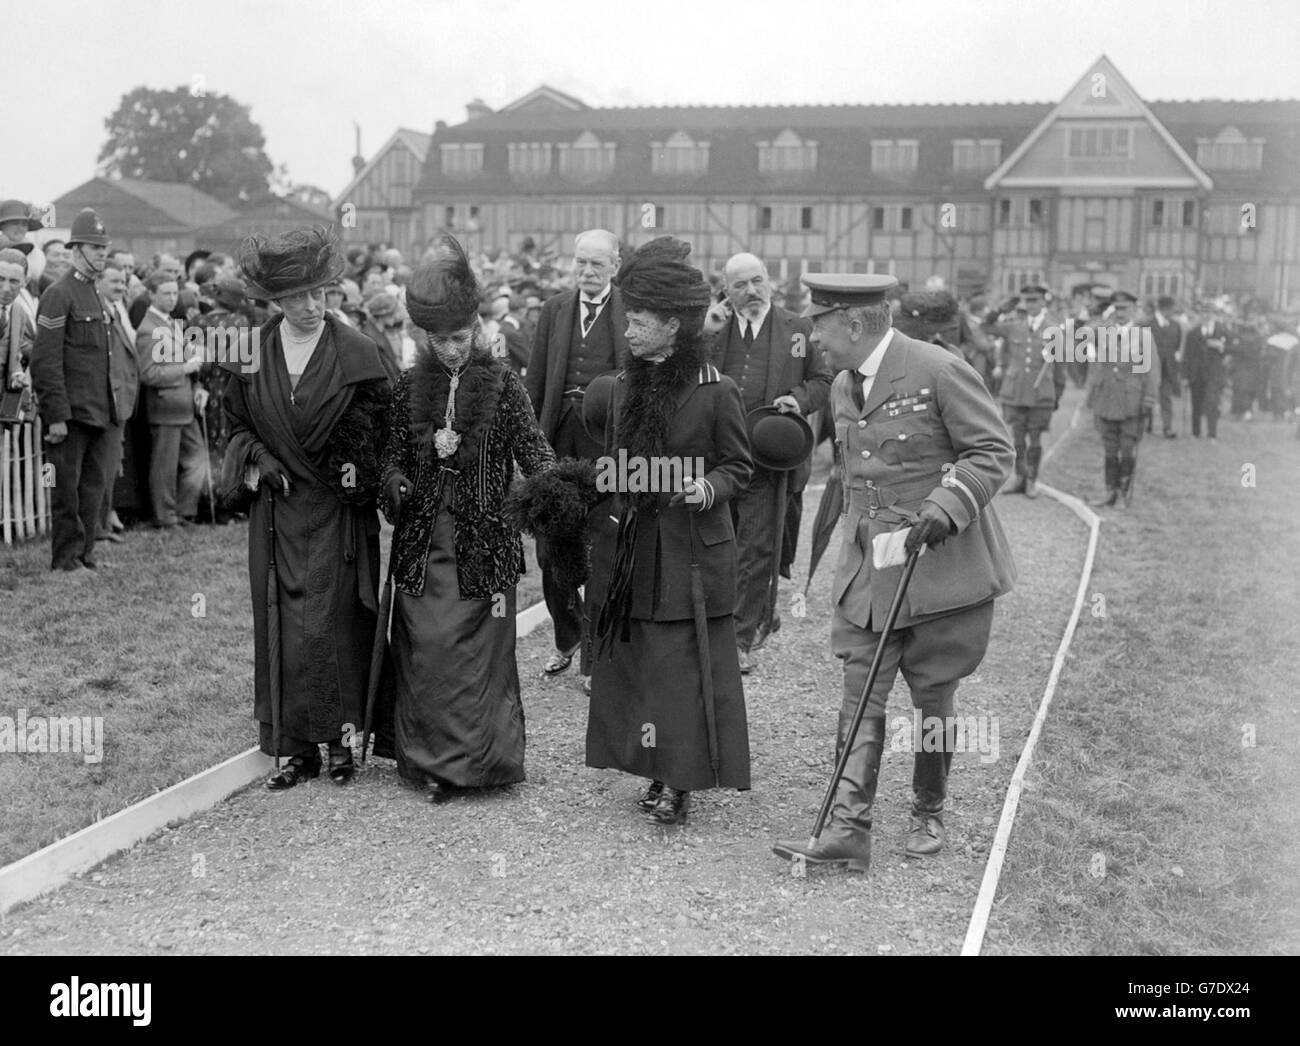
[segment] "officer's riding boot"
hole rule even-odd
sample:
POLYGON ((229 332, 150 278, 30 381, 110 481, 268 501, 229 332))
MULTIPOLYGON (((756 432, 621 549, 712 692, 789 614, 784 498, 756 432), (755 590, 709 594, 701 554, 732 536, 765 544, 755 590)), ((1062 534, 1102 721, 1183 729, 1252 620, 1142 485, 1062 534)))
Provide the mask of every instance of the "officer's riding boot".
POLYGON ((1107 455, 1105 459, 1105 480, 1108 496, 1093 502, 1094 507, 1110 507, 1115 505, 1119 497, 1119 459, 1117 455, 1107 455))
POLYGON ((1029 498, 1036 498, 1038 494, 1036 481, 1043 448, 1038 443, 1028 447, 1026 454, 1027 459, 1026 466, 1026 477, 1024 489, 1024 494, 1029 498))
POLYGON ((1120 458, 1118 465, 1119 487, 1126 506, 1130 503, 1132 494, 1133 475, 1135 466, 1135 458, 1131 455, 1125 455, 1120 458))
MULTIPOLYGON (((868 869, 871 852, 872 807, 874 802, 884 741, 884 717, 863 718, 852 750, 837 788, 829 818, 816 844, 809 846, 809 840, 780 840, 773 847, 773 852, 787 860, 801 861, 810 866, 843 867, 850 871, 865 873, 868 869)), ((841 745, 847 726, 842 724, 840 739, 841 745)))
POLYGON ((905 852, 907 857, 923 857, 938 853, 943 847, 945 836, 941 815, 946 795, 946 784, 955 745, 955 725, 949 717, 945 724, 943 751, 919 751, 915 753, 913 781, 914 799, 911 814, 911 822, 905 852))

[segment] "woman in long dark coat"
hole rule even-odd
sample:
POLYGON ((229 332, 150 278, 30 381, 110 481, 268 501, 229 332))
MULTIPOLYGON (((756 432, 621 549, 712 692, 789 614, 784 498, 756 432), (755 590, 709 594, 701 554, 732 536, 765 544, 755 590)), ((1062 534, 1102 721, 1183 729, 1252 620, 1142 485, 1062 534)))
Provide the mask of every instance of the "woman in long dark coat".
POLYGON ((400 377, 393 398, 391 434, 384 456, 386 503, 394 520, 395 592, 392 644, 396 684, 395 731, 398 772, 405 779, 427 786, 429 801, 440 802, 462 789, 506 785, 524 780, 524 718, 515 653, 515 588, 525 564, 519 532, 503 511, 516 460, 528 476, 553 468, 556 458, 537 425, 523 382, 508 365, 494 357, 478 319, 479 288, 459 243, 446 236, 438 256, 415 270, 407 287, 407 311, 428 337, 412 369, 400 377))
POLYGON ((263 490, 249 508, 249 565, 255 628, 255 710, 262 752, 291 759, 266 782, 272 790, 286 789, 321 772, 320 743, 329 743, 329 775, 339 785, 352 778, 351 734, 362 726, 371 646, 376 626, 380 527, 375 505, 379 487, 379 457, 386 440, 390 386, 370 340, 325 315, 323 287, 340 272, 343 262, 325 229, 296 230, 272 241, 256 236, 245 242, 240 261, 254 296, 277 302, 283 313, 259 329, 259 349, 248 365, 234 359, 221 363, 229 375, 224 398, 230 437, 223 477, 245 471, 263 490), (279 612, 278 664, 273 663, 267 604, 272 512, 279 612), (281 695, 279 749, 275 748, 271 677, 276 671, 281 695))
POLYGON ((747 724, 734 630, 736 548, 728 500, 748 483, 752 468, 741 397, 735 384, 707 362, 700 336, 710 291, 701 273, 686 262, 689 246, 666 236, 645 245, 622 265, 617 281, 629 317, 627 337, 633 360, 613 381, 605 428, 605 457, 597 470, 614 468, 622 453, 630 469, 641 463, 654 474, 673 461, 703 463, 677 491, 640 492, 629 471, 593 540, 591 594, 598 620, 586 749, 587 766, 616 768, 651 780, 638 805, 663 824, 684 820, 691 791, 717 786, 746 789, 750 786, 747 724))

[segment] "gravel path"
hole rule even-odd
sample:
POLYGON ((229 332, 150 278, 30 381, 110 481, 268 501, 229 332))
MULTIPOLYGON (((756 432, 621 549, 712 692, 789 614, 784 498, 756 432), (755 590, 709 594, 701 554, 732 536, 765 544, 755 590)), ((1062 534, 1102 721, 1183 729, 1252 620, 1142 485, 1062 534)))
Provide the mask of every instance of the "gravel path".
MULTIPOLYGON (((946 852, 924 863, 902 857, 910 797, 911 753, 887 751, 883 765, 870 876, 814 873, 800 879, 768 849, 776 837, 807 835, 830 772, 841 672, 829 649, 828 591, 839 538, 834 538, 811 589, 808 617, 793 619, 783 588, 784 626, 763 651, 759 669, 746 680, 754 785, 750 792, 697 792, 690 824, 675 829, 654 825, 633 807, 640 783, 622 774, 583 767, 586 702, 572 674, 550 682, 539 677, 551 643, 549 625, 520 641, 519 660, 529 732, 528 781, 507 791, 432 807, 399 781, 391 762, 377 759, 350 787, 339 789, 323 778, 282 795, 251 787, 202 815, 172 827, 0 922, 0 954, 697 953, 958 953, 1006 789, 1069 613, 1083 557, 1082 524, 1052 500, 1004 496, 997 503, 1021 573, 1017 590, 999 603, 989 655, 959 692, 959 714, 997 716, 999 759, 986 764, 977 753, 958 754, 951 774, 946 852)), ((818 495, 808 496, 796 586, 802 588, 807 536, 818 495)), ((889 725, 911 713, 901 685, 890 698, 889 725)), ((1071 403, 1057 417, 1053 437, 1063 432, 1071 403)))

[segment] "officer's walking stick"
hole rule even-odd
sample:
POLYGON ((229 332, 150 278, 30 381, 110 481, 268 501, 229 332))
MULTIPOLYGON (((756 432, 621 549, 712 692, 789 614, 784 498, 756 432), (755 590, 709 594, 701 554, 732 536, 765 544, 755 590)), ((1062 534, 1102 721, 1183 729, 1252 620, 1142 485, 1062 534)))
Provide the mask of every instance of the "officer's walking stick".
POLYGON ((838 785, 843 775, 867 706, 870 694, 878 676, 890 636, 918 558, 924 546, 920 544, 907 555, 898 585, 879 636, 875 651, 859 701, 838 758, 835 769, 822 803, 810 838, 809 849, 814 848, 817 844, 833 804, 838 785))

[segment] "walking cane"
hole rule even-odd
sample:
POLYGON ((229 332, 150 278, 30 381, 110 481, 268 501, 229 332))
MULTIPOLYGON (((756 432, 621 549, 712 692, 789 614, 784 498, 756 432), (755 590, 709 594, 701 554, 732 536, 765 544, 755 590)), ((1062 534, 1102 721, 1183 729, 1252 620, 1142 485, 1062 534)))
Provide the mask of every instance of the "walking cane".
POLYGON ((769 596, 764 625, 764 636, 771 635, 778 597, 782 553, 784 537, 789 472, 784 470, 779 472, 775 493, 776 505, 774 544, 769 596))
POLYGON ((706 734, 710 763, 714 778, 715 786, 720 786, 719 775, 719 761, 715 706, 705 597, 702 578, 697 555, 697 536, 695 515, 693 509, 687 508, 690 532, 691 554, 691 590, 706 726, 706 734))
POLYGON ((209 502, 210 522, 216 524, 211 461, 211 452, 208 437, 208 430, 205 411, 199 411, 198 416, 200 423, 204 449, 206 490, 209 502))
POLYGON ((280 771, 281 696, 282 692, 280 614, 278 578, 276 560, 275 502, 273 493, 268 486, 267 492, 269 543, 266 598, 267 609, 268 666, 272 720, 272 744, 276 771, 280 771))
POLYGON ((866 709, 870 693, 877 679, 884 656, 887 643, 900 610, 902 601, 923 546, 919 544, 906 558, 898 585, 881 631, 863 689, 843 745, 832 777, 820 808, 809 843, 810 849, 816 846, 832 806, 838 785, 844 772, 866 709))
POLYGON ((392 541, 390 547, 385 583, 378 610, 376 630, 372 647, 360 758, 360 762, 365 765, 373 723, 374 709, 382 674, 393 600, 393 578, 396 555, 396 539, 401 519, 400 503, 394 512, 392 541))

